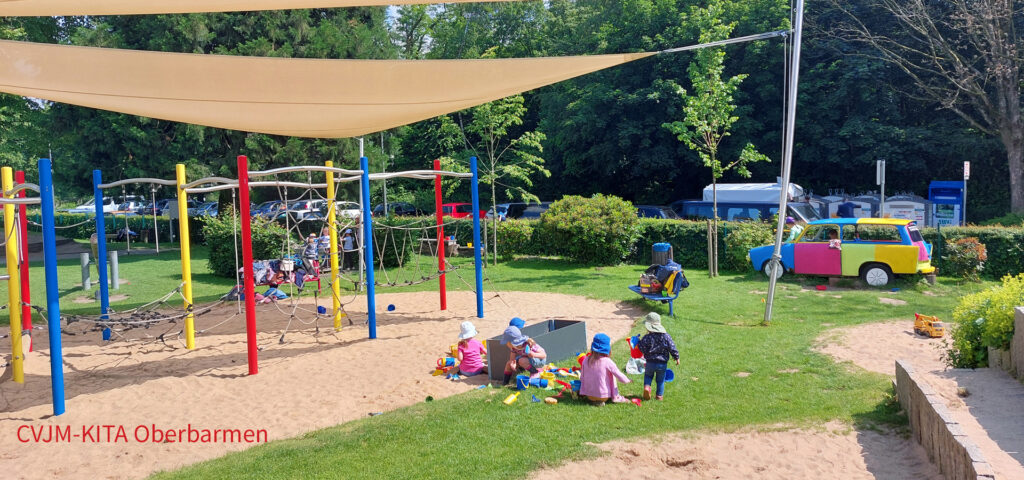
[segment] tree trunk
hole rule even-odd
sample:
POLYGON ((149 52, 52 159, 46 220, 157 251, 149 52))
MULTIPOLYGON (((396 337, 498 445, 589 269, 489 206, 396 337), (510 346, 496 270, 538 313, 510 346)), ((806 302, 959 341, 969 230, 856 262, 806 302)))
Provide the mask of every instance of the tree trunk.
POLYGON ((712 277, 718 277, 718 222, 719 218, 717 208, 717 184, 716 179, 713 178, 713 210, 712 249, 713 254, 712 257, 712 277))
MULTIPOLYGON (((493 215, 491 221, 491 226, 493 231, 492 236, 492 249, 493 255, 492 264, 496 266, 497 262, 497 228, 496 226, 497 222, 496 199, 496 191, 495 182, 492 181, 491 185, 492 201, 492 209, 493 215)), ((479 214, 479 212, 474 212, 474 214, 479 214)), ((486 221, 485 217, 484 221, 486 221)))
POLYGON ((1020 115, 1018 112, 1018 122, 1002 130, 1001 139, 1007 152, 1010 186, 1011 211, 1017 213, 1024 213, 1024 125, 1020 120, 1020 115))

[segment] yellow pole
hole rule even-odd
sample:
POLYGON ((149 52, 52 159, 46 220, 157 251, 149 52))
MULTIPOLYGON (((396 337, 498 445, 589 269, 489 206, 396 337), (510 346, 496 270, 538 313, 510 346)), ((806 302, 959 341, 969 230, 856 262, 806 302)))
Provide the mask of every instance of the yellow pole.
MULTIPOLYGON (((6 260, 9 279, 8 284, 9 302, 8 307, 12 349, 12 377, 15 382, 24 384, 24 354, 22 348, 21 292, 18 259, 19 253, 19 238, 17 231, 15 208, 13 204, 5 204, 3 208, 4 212, 4 237, 6 241, 6 260)), ((13 189, 13 171, 11 167, 1 167, 0 172, 0 178, 5 198, 14 198, 14 195, 7 195, 7 191, 13 189)))
POLYGON ((194 316, 191 308, 193 304, 189 236, 189 226, 187 208, 187 193, 183 190, 186 182, 185 168, 184 164, 176 164, 176 170, 179 230, 179 237, 182 269, 183 295, 186 309, 188 313, 185 319, 186 349, 195 349, 195 335, 194 316))
MULTIPOLYGON (((338 254, 338 245, 336 219, 335 188, 333 172, 327 171, 326 176, 328 207, 328 211, 327 216, 329 229, 330 247, 331 287, 332 291, 333 319, 334 327, 336 331, 341 330, 341 307, 340 296, 338 254)), ((326 167, 333 167, 333 161, 325 161, 326 167)))

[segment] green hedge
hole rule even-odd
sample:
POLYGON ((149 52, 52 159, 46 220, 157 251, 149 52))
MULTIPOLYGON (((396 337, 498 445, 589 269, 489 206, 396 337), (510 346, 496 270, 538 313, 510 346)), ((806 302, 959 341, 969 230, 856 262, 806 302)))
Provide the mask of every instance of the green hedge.
MULTIPOLYGON (((88 240, 95 231, 95 216, 88 214, 56 212, 54 216, 57 235, 66 238, 88 240)), ((136 215, 126 217, 122 216, 104 215, 106 233, 112 234, 119 230, 124 228, 126 218, 130 229, 140 235, 139 241, 153 241, 152 233, 148 239, 141 236, 146 232, 152 232, 154 228, 153 217, 136 215)), ((161 241, 169 241, 171 228, 174 230, 174 239, 178 238, 178 225, 176 220, 168 221, 167 217, 158 217, 156 223, 161 241)), ((193 243, 202 243, 204 239, 202 232, 203 217, 195 217, 190 219, 190 238, 193 243)), ((40 232, 42 228, 37 225, 42 223, 40 213, 29 213, 28 218, 31 222, 28 227, 29 231, 40 232)))
POLYGON ((987 366, 987 348, 1008 349, 1012 341, 1014 330, 1014 308, 1024 304, 1024 274, 1015 276, 1006 276, 1002 278, 1002 285, 977 293, 964 296, 953 312, 952 345, 946 355, 947 364, 956 368, 972 368, 987 366))
MULTIPOLYGON (((215 275, 232 278, 235 276, 235 268, 236 262, 234 241, 236 228, 240 231, 240 224, 230 216, 222 217, 206 217, 199 229, 207 241, 209 256, 209 267, 215 275)), ((252 221, 252 251, 254 260, 276 259, 281 258, 286 240, 285 236, 286 230, 275 222, 265 220, 255 216, 252 221)), ((294 247, 302 246, 301 240, 293 235, 291 242, 294 247)), ((242 262, 240 249, 238 255, 238 261, 242 262)))
POLYGON ((572 195, 568 195, 551 204, 550 208, 542 215, 534 236, 545 239, 546 248, 550 249, 551 253, 564 256, 576 262, 590 264, 618 264, 628 256, 639 232, 638 228, 639 220, 636 215, 636 208, 629 202, 618 197, 596 194, 589 198, 572 195))
POLYGON ((941 240, 939 230, 932 228, 921 229, 924 239, 933 245, 933 260, 939 269, 939 274, 944 276, 941 258, 943 252, 935 252, 937 246, 942 246, 948 241, 971 237, 977 238, 979 242, 985 245, 987 256, 982 276, 988 278, 999 279, 1006 275, 1014 275, 1024 272, 1024 227, 974 226, 968 227, 957 227, 941 228, 941 240))

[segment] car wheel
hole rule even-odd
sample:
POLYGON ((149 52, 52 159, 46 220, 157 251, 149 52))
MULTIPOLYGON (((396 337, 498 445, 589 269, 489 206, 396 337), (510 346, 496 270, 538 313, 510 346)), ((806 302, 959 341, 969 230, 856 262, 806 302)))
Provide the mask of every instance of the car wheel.
MULTIPOLYGON (((763 263, 761 271, 766 277, 770 278, 770 266, 771 260, 769 259, 763 263)), ((785 269, 783 264, 780 262, 779 268, 777 270, 775 274, 777 280, 781 278, 784 274, 785 269)))
POLYGON ((861 270, 861 279, 870 286, 879 287, 886 286, 892 281, 893 277, 892 271, 887 265, 879 263, 872 263, 864 266, 861 270))

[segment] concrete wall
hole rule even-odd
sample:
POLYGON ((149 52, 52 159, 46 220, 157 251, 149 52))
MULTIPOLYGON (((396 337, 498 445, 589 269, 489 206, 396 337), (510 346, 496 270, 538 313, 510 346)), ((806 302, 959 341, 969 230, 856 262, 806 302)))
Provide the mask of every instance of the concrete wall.
POLYGON ((989 464, 985 461, 976 445, 967 437, 959 424, 952 418, 943 401, 923 379, 915 373, 912 366, 906 360, 896 360, 896 388, 898 400, 908 416, 913 439, 922 445, 932 461, 948 480, 992 480, 996 477, 989 464))

